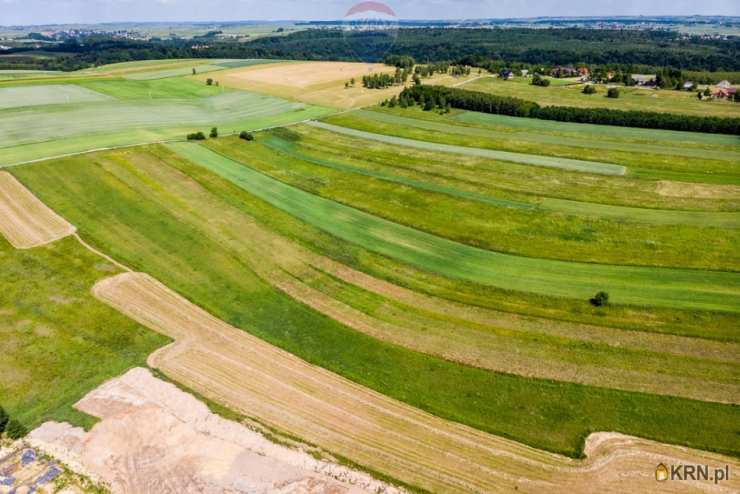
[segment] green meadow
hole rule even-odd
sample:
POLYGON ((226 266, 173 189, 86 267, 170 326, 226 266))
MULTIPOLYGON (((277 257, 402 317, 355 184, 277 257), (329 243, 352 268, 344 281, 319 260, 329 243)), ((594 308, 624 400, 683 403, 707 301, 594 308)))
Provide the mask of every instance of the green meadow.
POLYGON ((76 425, 91 426, 93 418, 72 409, 73 404, 104 381, 121 374, 131 367, 144 365, 149 354, 169 340, 143 327, 92 297, 89 291, 97 280, 116 274, 119 269, 91 253, 71 237, 49 245, 28 250, 16 250, 0 237, 0 285, 0 356, 0 405, 30 429, 47 420, 68 421, 76 425))
POLYGON ((586 299, 600 290, 608 290, 615 303, 635 305, 718 310, 740 312, 740 273, 622 266, 569 262, 515 256, 487 250, 456 242, 390 221, 311 194, 268 177, 245 165, 197 145, 181 143, 168 145, 184 157, 201 165, 229 180, 256 196, 300 219, 320 228, 335 236, 413 266, 445 276, 506 289, 563 297, 586 299))
MULTIPOLYGON (((456 121, 454 116, 442 116, 434 122, 452 126, 457 122, 460 128, 455 132, 434 130, 428 121, 433 117, 422 116, 429 113, 414 108, 393 110, 389 116, 366 118, 365 113, 350 112, 329 117, 323 122, 346 129, 341 132, 358 134, 378 134, 373 138, 405 145, 424 146, 431 149, 484 156, 490 151, 528 154, 554 164, 560 159, 605 163, 600 167, 595 166, 574 168, 584 172, 614 174, 618 170, 636 178, 655 180, 661 179, 694 182, 725 184, 736 184, 740 182, 740 171, 736 165, 739 149, 736 145, 718 150, 710 150, 702 156, 696 156, 692 149, 687 152, 685 146, 676 146, 678 151, 671 153, 667 145, 656 149, 635 152, 637 143, 630 142, 628 146, 622 148, 623 139, 610 145, 584 139, 572 140, 576 137, 559 140, 546 133, 535 137, 519 128, 510 128, 505 134, 485 127, 468 131, 469 125, 456 121), (411 125, 398 121, 395 116, 416 118, 422 122, 411 125)), ((687 133, 686 139, 690 144, 693 133, 687 133)), ((518 118, 527 122, 534 119, 518 118)), ((487 157, 495 159, 495 153, 487 157)), ((644 130, 641 135, 648 139, 644 130)))
MULTIPOLYGON (((276 258, 260 256, 265 247, 254 225, 284 234, 292 241, 313 240, 327 245, 326 251, 351 263, 369 261, 377 268, 383 268, 376 255, 354 244, 322 232, 328 225, 312 225, 313 218, 295 209, 314 211, 325 221, 338 219, 352 223, 357 213, 343 206, 338 217, 331 201, 309 199, 307 194, 279 183, 198 145, 175 145, 176 152, 161 146, 104 152, 12 168, 15 175, 48 204, 76 225, 84 239, 138 270, 144 270, 219 317, 305 359, 369 387, 440 416, 542 448, 575 456, 581 454, 585 436, 593 430, 609 430, 738 455, 733 433, 739 414, 736 406, 524 377, 476 368, 412 350, 356 332, 294 300, 270 285, 254 272, 274 264, 276 258), (280 199, 280 209, 268 204, 280 199)), ((726 317, 698 311, 690 319, 702 319, 696 330, 709 332, 726 317)), ((371 219, 364 226, 385 235, 390 227, 371 219)), ((680 311, 665 320, 681 321, 680 311)), ((654 309, 656 319, 669 309, 654 309)))

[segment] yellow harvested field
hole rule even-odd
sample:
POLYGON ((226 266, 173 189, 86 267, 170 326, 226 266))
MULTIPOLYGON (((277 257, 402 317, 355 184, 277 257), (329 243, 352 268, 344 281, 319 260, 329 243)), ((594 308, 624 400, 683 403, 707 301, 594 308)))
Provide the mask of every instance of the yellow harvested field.
POLYGON ((232 73, 232 77, 248 81, 302 88, 307 88, 338 81, 348 81, 352 78, 361 79, 363 75, 368 75, 380 73, 392 73, 394 68, 381 64, 342 62, 308 62, 302 63, 271 64, 261 68, 249 68, 232 73))
POLYGON ((6 172, 0 172, 0 232, 15 248, 26 249, 46 244, 75 233, 75 227, 58 215, 44 204, 10 174, 6 172))
MULTIPOLYGON (((395 68, 382 64, 347 62, 286 62, 252 66, 223 71, 213 74, 203 74, 193 77, 201 82, 213 77, 221 86, 252 91, 317 105, 341 109, 357 108, 376 104, 401 92, 403 86, 395 86, 384 89, 367 89, 362 87, 362 76, 380 73, 394 73, 395 68), (344 83, 349 82, 353 77, 356 81, 355 87, 346 88, 344 83)), ((464 80, 445 75, 438 75, 426 81, 433 83, 449 85, 464 80)))
MULTIPOLYGON (((379 394, 293 356, 215 318, 147 275, 139 273, 125 273, 101 281, 92 289, 95 296, 143 324, 172 338, 176 341, 152 354, 148 363, 203 395, 268 425, 293 434, 365 466, 385 473, 405 482, 437 492, 499 492, 517 490, 521 492, 664 492, 667 486, 654 480, 656 464, 705 464, 737 471, 740 461, 720 455, 662 444, 614 433, 595 433, 587 439, 585 460, 577 460, 542 451, 439 418, 379 394)), ((688 480, 669 483, 672 492, 737 492, 740 488, 740 478, 734 476, 724 483, 688 480)))

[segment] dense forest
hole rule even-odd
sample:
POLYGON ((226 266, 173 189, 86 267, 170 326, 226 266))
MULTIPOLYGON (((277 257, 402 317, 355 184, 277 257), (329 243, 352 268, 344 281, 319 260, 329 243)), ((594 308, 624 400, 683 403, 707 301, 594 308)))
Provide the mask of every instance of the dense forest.
POLYGON ((463 62, 468 65, 481 66, 495 62, 552 65, 577 64, 600 65, 613 64, 655 67, 669 67, 697 71, 740 71, 740 37, 721 40, 684 37, 670 31, 598 30, 578 28, 558 29, 498 29, 406 28, 396 31, 344 31, 337 29, 311 29, 284 36, 266 37, 247 42, 209 40, 206 45, 201 41, 183 39, 139 41, 115 40, 100 35, 45 48, 45 54, 55 56, 41 57, 31 49, 18 48, 8 51, 14 57, 0 57, 0 68, 30 68, 70 70, 108 63, 133 60, 172 58, 249 58, 380 61, 387 55, 410 56, 422 63, 439 62, 463 62))
POLYGON ((450 107, 487 113, 570 122, 687 131, 740 135, 740 118, 705 117, 653 112, 616 110, 603 108, 580 108, 557 106, 541 106, 534 102, 517 98, 497 96, 492 94, 441 86, 417 85, 403 90, 398 99, 402 108, 412 104, 418 104, 428 111, 436 108, 445 109, 450 107))

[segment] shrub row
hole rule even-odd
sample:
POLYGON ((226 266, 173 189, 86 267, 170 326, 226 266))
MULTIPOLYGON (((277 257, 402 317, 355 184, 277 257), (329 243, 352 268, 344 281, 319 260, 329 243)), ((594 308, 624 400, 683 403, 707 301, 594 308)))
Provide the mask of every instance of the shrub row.
POLYGON ((517 98, 500 96, 457 88, 426 85, 417 85, 404 90, 399 97, 412 100, 424 106, 430 100, 435 104, 442 100, 454 108, 487 113, 569 122, 632 127, 740 135, 740 118, 707 117, 654 112, 629 111, 599 108, 581 108, 557 106, 542 107, 534 102, 517 98))

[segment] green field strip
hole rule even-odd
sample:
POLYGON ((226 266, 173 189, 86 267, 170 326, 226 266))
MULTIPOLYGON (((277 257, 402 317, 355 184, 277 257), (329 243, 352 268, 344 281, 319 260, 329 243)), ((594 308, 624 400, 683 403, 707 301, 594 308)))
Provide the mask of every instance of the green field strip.
POLYGON ((71 84, 54 84, 50 85, 18 86, 0 88, 0 110, 14 108, 61 104, 101 102, 110 100, 109 96, 84 87, 71 84))
POLYGON ((152 80, 186 76, 193 74, 192 69, 195 68, 197 74, 207 73, 217 71, 224 70, 224 68, 218 65, 207 64, 191 67, 184 67, 162 70, 139 72, 124 75, 124 78, 130 80, 152 80))
MULTIPOLYGON (((92 244, 123 262, 145 271, 212 314, 309 362, 335 372, 351 380, 433 414, 543 449, 573 456, 582 455, 584 438, 594 430, 615 431, 670 443, 735 455, 739 454, 735 436, 739 410, 736 406, 524 377, 479 369, 423 354, 367 336, 318 313, 271 286, 254 274, 251 265, 270 266, 279 252, 264 255, 263 235, 253 233, 267 227, 287 239, 323 239, 321 248, 353 261, 363 259, 379 266, 394 262, 332 237, 262 201, 204 168, 180 159, 161 145, 99 154, 93 159, 79 157, 16 168, 13 173, 48 205, 74 223, 92 244)), ((736 315, 705 312, 693 313, 652 309, 644 314, 652 321, 669 316, 707 322, 707 330, 733 325, 736 315)), ((551 301, 562 307, 573 307, 573 314, 589 312, 587 302, 534 297, 535 310, 551 301)), ((597 318, 603 322, 616 314, 641 313, 639 309, 611 306, 597 318)), ((476 293, 494 302, 509 294, 478 285, 476 293)), ((65 259, 66 266, 77 268, 65 259)))
POLYGON ((144 327, 93 297, 90 290, 98 280, 118 273, 118 268, 87 250, 73 237, 65 238, 43 247, 26 250, 15 249, 0 235, 0 284, 2 291, 0 298, 0 324, 3 336, 0 340, 0 404, 15 418, 31 429, 48 420, 65 421, 88 427, 95 423, 95 419, 74 409, 73 405, 92 389, 132 367, 146 365, 147 355, 168 343, 169 339, 144 327))
POLYGON ((209 86, 202 82, 184 78, 175 78, 144 80, 133 80, 118 78, 116 79, 94 79, 77 83, 81 86, 121 100, 152 99, 194 99, 215 96, 223 92, 221 87, 209 86))
POLYGON ((676 225, 709 226, 732 228, 740 228, 740 212, 712 212, 641 208, 594 203, 553 198, 538 198, 532 203, 503 199, 484 194, 459 189, 451 187, 389 174, 320 158, 300 152, 291 142, 273 135, 261 141, 263 145, 301 160, 340 171, 359 174, 428 191, 446 194, 455 197, 498 206, 522 209, 540 209, 582 217, 598 217, 639 223, 659 225, 676 225))
POLYGON ((486 195, 457 189, 449 187, 391 175, 314 157, 300 152, 287 140, 272 136, 259 142, 272 150, 281 152, 295 158, 339 171, 348 172, 381 179, 390 182, 406 185, 420 189, 436 192, 498 206, 509 207, 520 209, 536 209, 538 205, 521 202, 499 199, 486 195))
POLYGON ((584 134, 599 135, 612 138, 622 138, 654 142, 659 141, 683 143, 692 142, 706 144, 729 145, 740 145, 740 137, 727 135, 653 129, 644 129, 580 123, 563 122, 508 116, 468 111, 464 111, 450 117, 471 124, 482 124, 508 127, 529 130, 555 132, 571 132, 575 134, 584 134))
MULTIPOLYGON (((186 134, 195 130, 201 130, 208 133, 208 125, 181 125, 158 128, 130 128, 112 132, 88 132, 84 134, 0 147, 0 168, 46 159, 55 158, 110 148, 123 147, 173 140, 183 140, 186 134)), ((244 118, 223 123, 215 122, 221 134, 237 133, 243 130, 251 131, 278 126, 288 125, 311 118, 320 118, 329 114, 335 110, 312 106, 292 111, 278 112, 260 112, 244 118)))
POLYGON ((199 130, 208 131, 213 125, 225 132, 237 132, 243 130, 254 130, 326 116, 334 110, 241 91, 228 91, 213 97, 184 100, 123 101, 108 99, 104 102, 9 109, 0 113, 0 166, 51 156, 92 149, 98 149, 122 144, 153 142, 199 130), (67 139, 75 139, 80 145, 71 146, 63 144, 57 145, 53 142, 67 139), (139 134, 154 134, 155 138, 139 139, 139 134), (116 135, 112 140, 96 138, 104 135, 116 135))
POLYGON ((740 212, 711 212, 637 208, 575 201, 553 198, 543 198, 540 202, 541 208, 567 214, 579 216, 590 216, 658 225, 677 225, 708 226, 730 228, 740 228, 740 212))
POLYGON ((175 143, 167 146, 187 159, 223 177, 270 204, 339 238, 410 265, 445 276, 510 290, 586 300, 599 290, 608 290, 614 303, 694 309, 740 312, 740 273, 618 266, 547 260, 517 256, 484 250, 449 240, 383 219, 308 193, 278 181, 201 146, 185 143, 175 143))
POLYGON ((521 164, 598 174, 620 176, 626 174, 626 168, 619 165, 604 163, 517 153, 512 152, 443 144, 372 133, 359 130, 316 121, 311 121, 309 125, 334 132, 361 138, 397 145, 426 150, 480 157, 511 162, 521 164))
POLYGON ((394 114, 379 111, 357 110, 351 113, 363 119, 439 132, 479 137, 498 140, 509 140, 567 146, 651 154, 656 154, 740 161, 740 152, 720 151, 705 149, 688 148, 677 146, 663 146, 651 144, 642 144, 625 142, 601 141, 591 138, 581 138, 556 135, 538 134, 531 132, 508 132, 461 125, 455 125, 423 119, 406 117, 394 114))

